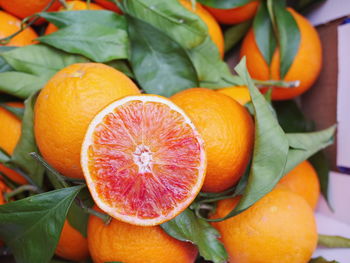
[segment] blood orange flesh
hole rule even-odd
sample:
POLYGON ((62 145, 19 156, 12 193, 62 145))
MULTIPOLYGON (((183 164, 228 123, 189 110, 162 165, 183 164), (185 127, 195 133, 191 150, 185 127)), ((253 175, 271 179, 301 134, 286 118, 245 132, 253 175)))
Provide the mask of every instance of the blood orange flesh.
POLYGON ((81 164, 90 191, 97 205, 104 211, 113 217, 125 222, 137 225, 156 225, 171 219, 189 206, 199 192, 205 178, 206 159, 202 140, 198 132, 190 120, 181 109, 167 99, 159 96, 149 95, 130 96, 114 102, 101 111, 90 124, 83 143, 81 155, 81 164))

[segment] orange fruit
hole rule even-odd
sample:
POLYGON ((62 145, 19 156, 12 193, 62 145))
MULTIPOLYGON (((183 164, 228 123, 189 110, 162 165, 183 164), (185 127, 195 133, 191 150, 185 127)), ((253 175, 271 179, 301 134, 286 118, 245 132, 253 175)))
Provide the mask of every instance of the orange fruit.
POLYGON ((55 254, 65 259, 75 261, 81 261, 85 259, 89 256, 89 253, 87 239, 77 230, 71 226, 67 219, 65 220, 58 244, 56 248, 55 254))
POLYGON ((88 227, 88 243, 90 252, 94 263, 116 262, 149 263, 193 263, 197 255, 197 250, 195 246, 188 242, 183 242, 173 238, 166 233, 158 226, 152 226, 146 227, 131 225, 114 219, 107 225, 99 218, 95 216, 90 216, 88 227))
POLYGON ((90 124, 85 136, 81 153, 81 164, 88 187, 96 204, 105 212, 117 219, 131 224, 148 226, 162 223, 175 217, 191 204, 202 187, 205 175, 206 161, 203 143, 197 130, 184 112, 168 99, 153 95, 142 95, 140 96, 130 96, 114 102, 97 114, 90 124))
POLYGON ((120 14, 123 12, 113 3, 107 0, 95 0, 95 2, 107 9, 114 11, 120 14))
MULTIPOLYGON (((10 155, 12 155, 15 148, 19 140, 21 133, 21 121, 13 114, 2 107, 0 107, 0 147, 10 155)), ((10 179, 19 184, 25 184, 27 181, 19 174, 13 170, 4 166, 3 164, 0 164, 0 172, 1 172, 10 178, 10 179)), ((23 108, 23 104, 16 102, 6 103, 10 106, 19 108, 23 108)))
POLYGON ((220 192, 229 188, 235 184, 244 173, 252 154, 254 135, 254 127, 252 119, 246 109, 233 99, 223 94, 208 89, 200 88, 193 88, 177 93, 170 99, 187 113, 201 134, 204 141, 208 161, 206 178, 205 179, 202 190, 206 192, 220 192))
MULTIPOLYGON (((320 40, 317 32, 307 19, 296 12, 292 9, 288 8, 287 10, 292 14, 296 21, 300 30, 301 38, 299 48, 292 64, 284 79, 286 81, 294 81, 298 80, 301 82, 299 87, 293 88, 274 88, 272 92, 272 99, 277 100, 284 100, 293 98, 300 95, 309 89, 316 80, 320 72, 322 64, 322 49, 320 40)), ((252 77, 259 80, 276 80, 280 79, 279 65, 280 63, 280 55, 278 49, 274 52, 270 69, 259 50, 255 40, 253 30, 250 30, 244 39, 240 53, 241 57, 246 56, 247 60, 247 67, 252 77)))
MULTIPOLYGON (((89 5, 85 2, 81 1, 67 1, 67 9, 66 9, 63 7, 60 8, 59 11, 69 11, 90 10, 102 10, 103 8, 97 4, 91 3, 89 5)), ((45 31, 45 35, 47 35, 55 32, 59 29, 56 26, 51 23, 49 23, 45 31)))
POLYGON ((80 164, 80 151, 85 132, 92 118, 104 107, 113 101, 122 97, 129 95, 139 94, 140 92, 137 87, 126 75, 115 69, 106 65, 97 63, 77 63, 69 66, 61 70, 50 79, 40 93, 37 99, 35 107, 34 128, 36 141, 40 151, 44 158, 56 169, 64 175, 75 178, 84 178, 80 164))
POLYGON ((251 101, 251 99, 249 91, 247 87, 245 86, 232 86, 234 87, 230 87, 217 90, 217 92, 224 94, 232 98, 244 106, 247 103, 251 101))
POLYGON ((188 0, 179 0, 182 5, 187 9, 201 18, 208 28, 208 32, 213 42, 214 42, 218 49, 221 56, 222 58, 224 55, 224 39, 222 31, 219 25, 211 14, 206 10, 198 3, 196 3, 195 11, 192 7, 192 3, 188 0))
POLYGON ((215 18, 219 23, 231 25, 234 24, 238 24, 248 20, 252 18, 255 14, 259 5, 259 1, 254 1, 239 7, 228 9, 222 9, 205 6, 205 7, 215 18))
MULTIPOLYGON (((234 263, 301 263, 305 263, 309 261, 316 247, 318 238, 315 220, 312 210, 304 199, 288 190, 276 188, 248 209, 235 217, 219 222, 212 224, 221 233, 221 239, 229 255, 229 262, 234 263)), ((237 205, 239 198, 227 199, 219 202, 217 210, 211 218, 220 218, 226 215, 237 205)))
POLYGON ((291 171, 283 177, 280 181, 278 185, 287 187, 291 191, 302 196, 313 209, 315 209, 320 195, 320 183, 316 172, 312 165, 308 161, 304 161, 297 166, 291 171))
MULTIPOLYGON (((0 4, 5 11, 21 19, 23 19, 36 13, 40 12, 46 8, 51 1, 52 0, 0 0, 0 4)), ((53 5, 47 10, 50 11, 54 11, 58 9, 60 5, 59 1, 58 0, 53 3, 53 5)), ((43 22, 45 20, 41 19, 35 24, 39 24, 43 22)))
MULTIPOLYGON (((21 21, 15 17, 3 11, 0 11, 0 39, 7 37, 13 34, 19 30, 20 30, 21 26, 21 21)), ((34 30, 33 29, 29 27, 13 38, 5 45, 8 46, 23 46, 27 45, 34 44, 34 40, 38 37, 34 30)))

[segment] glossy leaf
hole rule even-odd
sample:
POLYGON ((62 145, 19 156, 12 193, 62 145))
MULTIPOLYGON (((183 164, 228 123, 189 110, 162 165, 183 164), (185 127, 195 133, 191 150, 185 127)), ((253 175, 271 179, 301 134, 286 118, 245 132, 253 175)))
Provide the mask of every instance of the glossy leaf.
POLYGON ((128 39, 126 31, 124 29, 114 28, 98 24, 93 24, 75 24, 64 28, 54 33, 40 37, 38 41, 52 46, 56 48, 70 53, 82 55, 96 62, 107 62, 116 59, 123 59, 128 58, 128 39))
POLYGON ((326 260, 326 259, 322 257, 318 257, 313 259, 312 259, 308 262, 311 263, 341 263, 335 260, 326 260))
POLYGON ((73 187, 57 190, 33 196, 13 202, 8 203, 0 206, 0 236, 12 250, 17 263, 25 263, 42 262, 40 263, 50 262, 56 246, 69 208, 76 195, 81 190, 82 186, 73 187))
POLYGON ((227 253, 222 243, 218 239, 220 236, 219 232, 203 219, 196 217, 194 213, 191 210, 187 209, 179 215, 173 219, 167 222, 162 224, 161 227, 171 236, 177 239, 182 241, 186 241, 194 243, 198 247, 200 255, 205 259, 217 263, 226 262, 228 258, 227 253))
POLYGON ((247 4, 256 0, 227 0, 223 1, 213 0, 196 0, 199 2, 207 6, 210 6, 215 8, 224 9, 229 9, 239 7, 247 4))
POLYGON ((230 50, 235 46, 239 43, 238 42, 242 40, 242 39, 246 34, 251 26, 252 22, 253 21, 249 20, 236 25, 235 25, 227 29, 224 33, 224 37, 225 43, 224 41, 225 52, 229 51, 230 50))
POLYGON ((149 24, 131 16, 127 16, 129 24, 129 35, 131 42, 131 56, 130 61, 132 65, 136 79, 142 88, 148 93, 156 94, 166 96, 170 96, 182 90, 198 86, 195 70, 188 56, 182 47, 177 43, 166 35, 149 24))
POLYGON ((266 63, 269 65, 271 64, 272 58, 276 48, 276 39, 275 34, 272 23, 270 19, 269 13, 267 7, 266 2, 262 2, 260 5, 256 15, 254 19, 253 24, 254 36, 258 47, 266 63))
POLYGON ((105 64, 114 68, 122 72, 127 75, 127 76, 131 78, 135 78, 134 74, 130 66, 126 60, 114 60, 106 63, 105 64))
POLYGON ((5 46, 0 46, 0 72, 2 72, 11 71, 12 69, 12 68, 1 55, 1 53, 11 50, 16 48, 17 47, 5 46))
POLYGON ((340 236, 323 235, 319 234, 318 237, 318 245, 325 247, 332 248, 350 248, 350 238, 347 238, 340 236))
POLYGON ((178 0, 130 0, 126 1, 123 1, 123 6, 124 12, 130 15, 146 22, 169 35, 169 37, 185 48, 190 49, 200 45, 207 38, 207 28, 203 21, 196 15, 189 11, 180 4, 178 0))
POLYGON ((14 115, 19 119, 22 120, 24 112, 24 109, 10 106, 4 103, 0 103, 0 107, 1 107, 10 112, 14 115))

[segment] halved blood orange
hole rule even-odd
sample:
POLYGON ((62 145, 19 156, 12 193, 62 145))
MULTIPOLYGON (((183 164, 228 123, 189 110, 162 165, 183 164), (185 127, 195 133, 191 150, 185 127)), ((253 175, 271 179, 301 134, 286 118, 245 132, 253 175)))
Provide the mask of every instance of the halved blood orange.
POLYGON ((139 96, 131 96, 115 101, 98 113, 89 125, 82 147, 81 158, 81 165, 90 191, 95 202, 104 212, 117 219, 131 224, 148 226, 160 224, 173 218, 190 205, 200 190, 204 181, 206 166, 206 157, 201 137, 192 122, 182 110, 168 99, 154 95, 143 95, 139 96))

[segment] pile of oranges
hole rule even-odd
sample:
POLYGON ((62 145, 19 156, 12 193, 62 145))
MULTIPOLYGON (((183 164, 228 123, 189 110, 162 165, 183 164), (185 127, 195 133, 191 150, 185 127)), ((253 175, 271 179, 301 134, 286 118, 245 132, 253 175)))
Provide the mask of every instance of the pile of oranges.
MULTIPOLYGON (((245 106, 251 100, 247 86, 240 86, 212 89, 195 87, 179 92, 169 98, 142 93, 135 81, 119 71, 105 64, 91 62, 73 64, 57 72, 40 91, 34 106, 34 135, 40 154, 53 168, 66 177, 76 180, 85 180, 95 204, 94 211, 113 217, 109 223, 94 215, 90 215, 86 238, 66 220, 55 252, 58 257, 74 261, 81 261, 91 257, 94 263, 119 262, 195 262, 198 257, 197 247, 189 242, 181 241, 169 235, 159 225, 172 219, 190 206, 200 192, 211 193, 220 193, 230 189, 238 183, 248 168, 253 155, 255 136, 254 118, 245 106)), ((228 253, 229 263, 305 263, 309 261, 317 245, 317 233, 314 212, 320 193, 320 185, 316 171, 308 161, 304 161, 283 177, 273 190, 245 211, 229 219, 210 223, 220 234, 220 240, 228 253)), ((295 19, 300 30, 301 38, 299 49, 284 81, 300 81, 300 86, 290 89, 273 87, 272 100, 283 100, 295 98, 308 90, 314 83, 320 72, 322 61, 321 45, 316 31, 304 17, 292 9, 287 9, 295 19)), ((186 0, 179 0, 184 7, 199 16, 208 28, 208 32, 220 55, 224 58, 224 39, 221 25, 234 25, 253 18, 261 1, 253 1, 243 6, 230 9, 220 9, 206 6, 186 0)), ((0 0, 0 38, 5 38, 21 29, 21 20, 45 9, 51 1, 0 0)), ((266 64, 255 40, 254 31, 250 30, 242 41, 240 55, 247 58, 247 68, 253 79, 262 80, 280 80, 279 64, 280 57, 278 48, 274 53, 270 67, 266 64)), ((12 154, 21 136, 21 120, 5 108, 0 107, 0 148, 8 154, 12 154)), ((57 0, 45 11, 72 10, 97 10, 108 9, 121 14, 121 10, 112 2, 105 0, 95 0, 93 4, 81 1, 68 1, 65 9, 57 0)), ((7 46, 21 46, 37 44, 38 33, 29 26, 7 42, 7 46)), ((237 204, 241 196, 219 201, 207 218, 214 219, 225 217, 237 204)), ((15 171, 0 164, 0 172, 18 185, 28 184, 27 180, 15 171)), ((40 19, 35 21, 35 28, 45 28, 44 34, 50 34, 58 30, 55 26, 40 19)), ((4 178, 0 178, 0 205, 5 203, 4 194, 11 191, 4 178)), ((23 108, 22 102, 6 102, 7 106, 23 108)))

